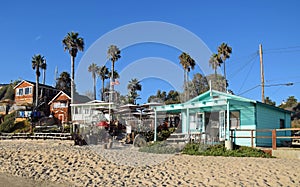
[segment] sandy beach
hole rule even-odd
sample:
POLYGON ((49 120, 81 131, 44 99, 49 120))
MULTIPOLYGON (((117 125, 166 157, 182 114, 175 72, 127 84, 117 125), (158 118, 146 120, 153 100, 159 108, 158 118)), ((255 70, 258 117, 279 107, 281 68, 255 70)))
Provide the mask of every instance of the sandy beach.
POLYGON ((299 160, 285 159, 249 158, 221 157, 211 157, 180 155, 156 155, 144 153, 139 153, 136 149, 129 146, 116 146, 112 149, 103 150, 101 146, 83 146, 85 147, 74 146, 72 141, 36 140, 6 140, 0 142, 0 186, 300 186, 299 160))

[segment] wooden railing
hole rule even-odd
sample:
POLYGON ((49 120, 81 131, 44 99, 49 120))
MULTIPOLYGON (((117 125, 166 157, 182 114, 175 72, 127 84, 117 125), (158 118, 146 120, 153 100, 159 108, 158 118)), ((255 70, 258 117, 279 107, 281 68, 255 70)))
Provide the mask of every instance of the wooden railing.
POLYGON ((32 133, 34 134, 28 133, 0 133, 0 139, 50 139, 67 140, 71 140, 72 138, 71 134, 69 133, 32 133))
MULTIPOLYGON (((291 139, 292 141, 298 139, 300 140, 300 136, 282 136, 277 136, 277 132, 282 132, 287 131, 291 132, 292 131, 300 131, 300 128, 285 128, 283 129, 236 129, 230 130, 230 138, 233 139, 237 139, 241 138, 241 139, 245 138, 249 139, 250 138, 251 143, 251 147, 254 147, 254 140, 255 138, 260 139, 271 139, 272 141, 272 149, 275 150, 277 149, 277 139, 291 139), (270 132, 271 134, 271 136, 258 136, 253 132, 270 132), (237 134, 234 132, 242 132, 242 131, 246 132, 250 132, 250 136, 238 136, 234 135, 237 134)), ((291 134, 293 133, 288 133, 291 134)))

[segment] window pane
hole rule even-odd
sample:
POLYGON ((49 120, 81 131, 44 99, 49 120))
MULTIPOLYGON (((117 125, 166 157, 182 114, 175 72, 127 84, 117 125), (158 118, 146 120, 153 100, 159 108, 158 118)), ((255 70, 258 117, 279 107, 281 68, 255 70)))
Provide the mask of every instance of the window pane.
POLYGON ((230 113, 230 128, 232 129, 236 129, 240 128, 240 111, 233 111, 231 112, 230 113))
POLYGON ((20 88, 19 91, 19 96, 22 96, 23 94, 23 88, 20 88))
POLYGON ((29 91, 29 87, 25 88, 25 95, 30 94, 29 91))

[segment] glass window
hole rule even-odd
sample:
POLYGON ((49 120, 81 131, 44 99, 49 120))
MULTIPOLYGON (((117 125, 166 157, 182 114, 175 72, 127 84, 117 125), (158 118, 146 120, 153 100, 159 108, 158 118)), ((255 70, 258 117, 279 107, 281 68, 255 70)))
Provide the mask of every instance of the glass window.
POLYGON ((231 111, 230 114, 230 128, 232 129, 236 129, 240 128, 240 111, 231 111))
POLYGON ((22 96, 23 94, 23 88, 19 88, 17 91, 17 96, 22 96))
POLYGON ((55 102, 53 106, 53 108, 63 108, 67 107, 67 104, 64 102, 55 102))
POLYGON ((26 87, 25 90, 25 95, 31 94, 32 92, 32 87, 26 87))
POLYGON ((285 127, 285 123, 284 119, 280 119, 280 129, 286 128, 285 127))

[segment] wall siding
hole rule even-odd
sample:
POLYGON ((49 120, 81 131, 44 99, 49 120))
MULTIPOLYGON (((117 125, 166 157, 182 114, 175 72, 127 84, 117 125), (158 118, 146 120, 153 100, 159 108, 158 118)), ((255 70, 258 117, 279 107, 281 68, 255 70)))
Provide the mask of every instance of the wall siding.
MULTIPOLYGON (((230 110, 233 111, 233 110, 240 111, 240 128, 238 129, 256 129, 255 111, 255 107, 253 103, 243 103, 243 105, 234 105, 230 106, 230 110)), ((237 138, 233 140, 234 143, 238 145, 249 146, 251 146, 251 139, 249 138, 237 138)), ((237 131, 233 133, 236 135, 234 136, 250 136, 252 132, 248 131, 237 131)), ((255 142, 254 140, 254 144, 255 146, 255 142)))
MULTIPOLYGON (((257 117, 257 129, 279 129, 280 127, 280 119, 283 119, 285 122, 285 128, 290 128, 291 126, 290 117, 289 113, 282 111, 273 109, 258 103, 256 107, 257 109, 256 115, 257 117)), ((272 146, 272 139, 270 138, 265 139, 261 138, 257 138, 256 142, 257 146, 272 146)), ((256 136, 270 136, 273 134, 270 132, 257 132, 256 136)), ((291 132, 287 131, 282 131, 284 132, 277 132, 277 136, 289 136, 291 132)), ((277 145, 282 145, 283 141, 289 141, 289 139, 277 139, 277 145)))

